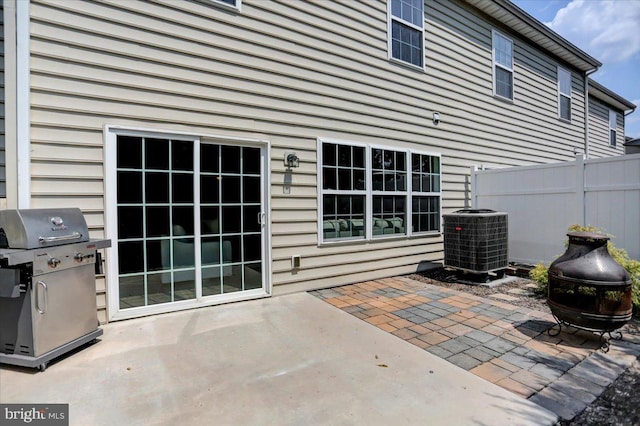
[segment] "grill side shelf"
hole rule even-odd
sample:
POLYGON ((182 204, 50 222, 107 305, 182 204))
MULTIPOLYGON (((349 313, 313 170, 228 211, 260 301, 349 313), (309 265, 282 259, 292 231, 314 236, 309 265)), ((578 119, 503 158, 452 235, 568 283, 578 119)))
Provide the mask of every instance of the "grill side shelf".
POLYGON ((0 259, 6 259, 9 266, 17 265, 25 263, 29 263, 34 261, 34 250, 14 249, 0 249, 0 259))

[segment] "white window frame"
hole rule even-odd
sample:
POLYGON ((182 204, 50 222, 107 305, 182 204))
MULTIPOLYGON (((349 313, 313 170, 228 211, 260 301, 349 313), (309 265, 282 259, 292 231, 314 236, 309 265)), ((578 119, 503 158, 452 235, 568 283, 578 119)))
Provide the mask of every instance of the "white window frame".
POLYGON ((617 112, 613 110, 609 110, 609 146, 613 147, 617 147, 617 116, 618 116, 617 112))
POLYGON ((513 40, 495 29, 492 32, 492 68, 493 90, 493 96, 505 100, 512 102, 515 100, 515 78, 514 65, 513 67, 515 53, 513 40), (496 37, 500 37, 511 43, 511 63, 509 67, 506 66, 497 62, 496 53, 496 37), (496 66, 497 66, 506 71, 510 72, 511 76, 511 97, 506 97, 497 93, 497 83, 496 66))
MULTIPOLYGON (((411 181, 409 185, 410 191, 408 196, 409 200, 409 212, 411 215, 411 222, 409 222, 410 228, 411 231, 413 228, 413 197, 438 197, 438 213, 437 211, 439 228, 442 229, 442 159, 441 155, 424 151, 410 150, 408 153, 408 179, 411 181), (437 180, 438 191, 422 191, 413 188, 413 160, 412 156, 415 155, 424 155, 438 158, 439 165, 438 182, 437 180)), ((412 235, 428 235, 438 233, 434 231, 412 232, 412 235)), ((419 172, 419 176, 423 175, 425 172, 419 172)))
MULTIPOLYGON (((318 183, 317 187, 318 191, 318 233, 320 241, 324 242, 323 225, 323 218, 324 200, 323 195, 365 196, 365 209, 364 213, 366 221, 367 213, 370 209, 368 192, 370 192, 371 180, 369 172, 370 168, 370 150, 367 145, 362 143, 328 139, 317 139, 317 153, 318 157, 317 176, 318 183), (357 190, 323 189, 322 177, 324 172, 323 169, 323 143, 329 143, 354 147, 359 147, 365 149, 365 190, 357 190)), ((328 240, 332 242, 337 241, 355 241, 359 242, 366 241, 370 239, 368 222, 363 236, 348 237, 328 240)))
POLYGON ((558 100, 558 118, 562 120, 570 122, 572 114, 572 73, 568 70, 558 65, 557 70, 557 78, 558 100), (569 99, 569 117, 563 117, 562 114, 561 101, 563 97, 569 99), (561 80, 563 76, 568 77, 569 81, 569 93, 563 93, 561 89, 561 80))
POLYGON ((411 202, 410 169, 411 152, 409 150, 396 147, 381 145, 368 145, 366 155, 368 161, 366 165, 366 173, 367 181, 372 183, 367 186, 366 204, 372 208, 368 212, 365 208, 365 217, 370 218, 372 221, 374 217, 373 206, 373 198, 376 196, 384 196, 388 197, 405 196, 405 228, 406 232, 402 234, 377 235, 373 235, 373 229, 368 220, 367 227, 367 235, 371 233, 370 239, 375 239, 397 237, 405 237, 410 235, 410 221, 411 207, 410 202, 411 202), (405 177, 406 181, 405 190, 396 190, 392 191, 382 190, 373 190, 373 168, 371 164, 372 152, 375 149, 405 153, 405 177))
POLYGON ((212 3, 217 6, 237 11, 237 12, 241 12, 242 6, 242 0, 235 0, 235 5, 232 5, 225 2, 221 0, 208 0, 212 3))
POLYGON ((317 218, 318 246, 325 245, 352 243, 365 243, 373 241, 396 239, 403 239, 428 235, 437 235, 441 233, 442 227, 442 157, 440 153, 400 148, 389 145, 370 144, 359 142, 326 138, 317 138, 317 218), (365 148, 365 174, 366 185, 365 190, 350 190, 346 191, 323 189, 323 143, 361 147, 365 148), (365 209, 364 213, 366 228, 363 236, 325 239, 323 232, 323 195, 365 195, 365 209), (372 174, 371 157, 373 149, 381 149, 405 153, 406 175, 406 191, 373 191, 372 184, 372 174), (373 195, 405 196, 406 232, 402 234, 373 235, 373 228, 371 222, 373 218, 373 195), (438 192, 413 191, 412 170, 412 154, 419 154, 438 158, 440 169, 438 178, 438 192), (413 196, 436 196, 439 200, 438 211, 439 229, 431 231, 414 232, 412 224, 413 219, 412 204, 413 196))
POLYGON ((397 16, 393 15, 392 10, 392 4, 393 0, 388 0, 387 4, 388 14, 387 30, 388 52, 388 59, 399 64, 419 70, 425 71, 425 42, 424 13, 424 0, 422 3, 422 13, 421 26, 418 26, 397 16), (392 45, 393 44, 392 37, 392 24, 394 21, 407 26, 420 32, 421 42, 422 46, 421 53, 421 65, 417 65, 410 62, 407 62, 401 59, 394 57, 392 45))

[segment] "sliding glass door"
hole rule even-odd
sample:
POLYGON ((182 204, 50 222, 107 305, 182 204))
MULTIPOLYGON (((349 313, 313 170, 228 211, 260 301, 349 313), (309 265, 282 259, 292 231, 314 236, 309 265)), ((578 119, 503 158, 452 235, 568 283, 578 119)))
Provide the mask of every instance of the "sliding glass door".
POLYGON ((115 209, 117 228, 117 309, 125 315, 127 311, 137 315, 148 311, 168 311, 174 304, 177 309, 222 299, 242 298, 248 293, 266 292, 265 266, 266 240, 265 219, 265 167, 266 151, 264 147, 224 143, 206 143, 198 140, 116 135, 116 170, 115 209))

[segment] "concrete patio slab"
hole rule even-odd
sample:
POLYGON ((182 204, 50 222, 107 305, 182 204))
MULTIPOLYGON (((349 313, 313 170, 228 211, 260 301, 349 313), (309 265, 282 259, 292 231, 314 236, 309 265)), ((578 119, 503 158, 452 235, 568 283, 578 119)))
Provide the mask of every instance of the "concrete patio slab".
POLYGON ((333 307, 309 294, 302 293, 260 300, 168 314, 108 324, 100 342, 53 364, 43 373, 22 369, 4 367, 0 372, 0 402, 5 403, 69 403, 71 425, 227 424, 234 425, 392 424, 467 425, 542 425, 555 423, 557 416, 537 405, 474 375, 409 343, 333 307))

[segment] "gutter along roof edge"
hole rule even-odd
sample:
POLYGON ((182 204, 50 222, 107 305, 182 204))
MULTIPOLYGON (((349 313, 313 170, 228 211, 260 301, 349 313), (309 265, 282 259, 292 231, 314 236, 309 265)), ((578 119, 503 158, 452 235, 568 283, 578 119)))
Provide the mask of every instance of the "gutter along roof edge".
POLYGON ((602 63, 567 40, 554 31, 508 0, 495 0, 491 1, 483 0, 463 0, 467 3, 471 5, 505 25, 551 54, 566 61, 575 67, 585 72, 601 67, 602 63), (522 31, 522 26, 534 31, 538 36, 534 38, 522 31), (517 20, 520 25, 516 26, 506 17, 517 20), (551 49, 555 46, 557 49, 551 49))

